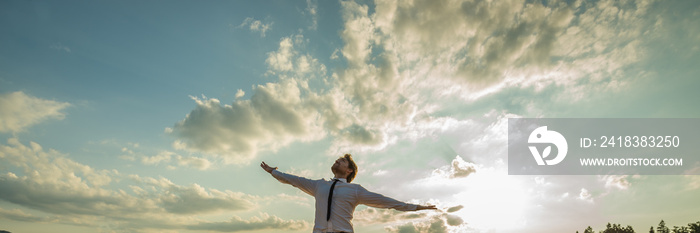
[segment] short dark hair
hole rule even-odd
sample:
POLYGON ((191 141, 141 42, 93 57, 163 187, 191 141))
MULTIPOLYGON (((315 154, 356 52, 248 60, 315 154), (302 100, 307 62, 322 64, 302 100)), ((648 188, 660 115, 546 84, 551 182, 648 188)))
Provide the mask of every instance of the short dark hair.
POLYGON ((346 178, 347 182, 350 183, 355 177, 357 173, 357 169, 358 169, 356 164, 352 158, 351 154, 346 154, 342 157, 348 161, 348 166, 352 171, 346 178))

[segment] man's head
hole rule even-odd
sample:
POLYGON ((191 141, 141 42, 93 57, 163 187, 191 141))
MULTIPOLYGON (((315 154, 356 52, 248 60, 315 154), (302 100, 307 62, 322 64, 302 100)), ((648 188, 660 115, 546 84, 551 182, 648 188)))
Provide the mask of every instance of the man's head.
POLYGON ((349 154, 345 154, 345 155, 337 159, 331 168, 333 173, 337 176, 346 178, 347 182, 350 183, 355 177, 357 173, 357 166, 352 158, 353 157, 349 154))

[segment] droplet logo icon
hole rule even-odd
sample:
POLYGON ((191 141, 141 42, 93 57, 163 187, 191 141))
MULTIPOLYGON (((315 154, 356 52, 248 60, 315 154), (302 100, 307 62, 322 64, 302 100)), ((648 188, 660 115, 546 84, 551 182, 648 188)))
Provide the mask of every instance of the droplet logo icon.
POLYGON ((561 162, 565 157, 568 151, 568 145, 565 138, 559 133, 555 131, 547 130, 547 126, 541 126, 532 131, 528 139, 528 143, 533 144, 541 144, 545 143, 552 144, 557 148, 557 155, 550 160, 544 160, 550 156, 552 150, 551 145, 546 147, 541 153, 537 150, 536 146, 529 146, 529 148, 538 165, 555 165, 561 162))

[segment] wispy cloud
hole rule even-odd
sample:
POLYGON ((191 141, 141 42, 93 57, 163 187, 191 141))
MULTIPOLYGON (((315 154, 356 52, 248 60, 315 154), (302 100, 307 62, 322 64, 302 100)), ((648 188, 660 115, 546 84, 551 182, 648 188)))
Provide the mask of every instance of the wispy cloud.
POLYGON ((306 14, 307 12, 311 19, 311 24, 308 28, 311 30, 317 30, 318 24, 318 4, 317 0, 308 0, 306 1, 307 7, 305 10, 306 14))
POLYGON ((158 152, 154 155, 147 155, 140 151, 138 143, 126 143, 129 144, 121 149, 122 154, 119 158, 130 161, 137 161, 145 165, 164 165, 171 170, 184 167, 194 168, 200 170, 206 170, 211 168, 212 162, 206 158, 189 155, 181 155, 171 151, 165 150, 158 152))
POLYGON ((473 229, 467 226, 462 226, 463 220, 457 216, 446 214, 435 216, 427 220, 406 222, 401 225, 389 226, 384 229, 388 232, 397 233, 402 232, 410 233, 431 232, 439 233, 456 232, 478 232, 478 229, 473 229))
POLYGON ((179 186, 166 179, 143 178, 132 174, 130 178, 142 184, 156 188, 160 191, 155 193, 150 193, 151 199, 156 201, 157 205, 161 207, 170 213, 179 214, 191 214, 215 212, 222 210, 246 210, 251 209, 254 205, 248 200, 252 197, 242 193, 236 192, 214 190, 216 189, 207 190, 197 184, 189 186, 179 186))
POLYGON ((63 51, 69 53, 71 53, 71 49, 69 47, 65 46, 61 43, 53 43, 49 48, 56 50, 63 51))
POLYGON ((176 159, 178 165, 183 166, 195 168, 199 170, 205 170, 211 167, 212 163, 207 159, 206 158, 190 156, 191 157, 180 156, 178 156, 174 159, 176 159))
POLYGON ((265 37, 266 36, 266 32, 271 29, 273 23, 268 23, 266 24, 260 21, 250 17, 248 17, 240 24, 235 28, 242 28, 246 27, 250 30, 255 32, 259 32, 261 37, 265 37))
POLYGON ((195 225, 188 226, 187 229, 198 230, 202 230, 222 232, 237 232, 241 231, 268 230, 274 229, 275 230, 300 230, 308 227, 308 223, 304 221, 292 220, 283 220, 278 217, 265 214, 263 214, 259 217, 254 217, 249 220, 244 220, 239 217, 234 217, 228 221, 218 222, 202 222, 195 225))
POLYGON ((381 224, 383 225, 390 224, 384 228, 388 232, 433 232, 437 233, 456 232, 467 232, 469 228, 460 217, 446 213, 440 212, 401 212, 393 210, 387 210, 369 208, 356 212, 355 216, 355 221, 360 225, 366 225, 381 224))
POLYGON ((605 183, 605 187, 608 188, 613 188, 621 190, 627 190, 631 185, 630 181, 628 179, 629 175, 607 175, 605 176, 601 176, 600 179, 605 183))
POLYGON ((236 100, 231 104, 221 104, 218 99, 201 98, 193 97, 198 107, 187 115, 184 119, 165 131, 179 137, 174 144, 175 148, 205 153, 222 157, 231 163, 246 163, 261 151, 269 150, 273 151, 294 141, 311 141, 318 140, 330 134, 335 138, 331 152, 347 149, 356 151, 381 149, 400 138, 408 138, 415 139, 464 123, 453 119, 442 117, 429 117, 425 112, 431 108, 419 109, 415 104, 389 89, 382 91, 374 87, 367 89, 357 80, 341 78, 335 74, 331 77, 326 76, 326 67, 315 58, 298 50, 308 43, 303 37, 299 35, 281 39, 278 50, 268 54, 269 73, 279 76, 279 81, 256 86, 250 100, 236 100), (384 96, 391 98, 397 105, 390 109, 389 103, 374 103, 384 96), (320 82, 328 85, 315 85, 320 82), (354 93, 361 89, 362 93, 354 93))
POLYGON ((46 218, 38 217, 31 214, 25 212, 19 209, 8 210, 0 208, 0 218, 13 220, 17 221, 28 222, 45 222, 49 220, 46 218))
MULTIPOLYGON (((250 100, 236 100, 230 104, 221 104, 217 99, 193 98, 198 106, 187 117, 169 130, 177 137, 175 148, 222 156, 234 162, 247 162, 261 151, 274 150, 295 141, 311 141, 332 137, 330 153, 371 151, 381 150, 401 140, 415 140, 470 123, 468 119, 438 114, 450 107, 445 103, 469 102, 510 89, 525 89, 540 92, 546 87, 559 87, 545 98, 558 101, 577 101, 592 90, 619 90, 629 81, 623 70, 640 59, 644 50, 637 39, 641 34, 654 32, 654 21, 643 20, 649 6, 644 2, 609 6, 606 1, 586 4, 560 2, 544 5, 540 3, 471 1, 461 2, 418 1, 411 4, 397 1, 379 1, 372 12, 369 6, 354 2, 341 2, 344 29, 339 33, 345 44, 338 50, 347 64, 327 74, 325 65, 304 51, 310 42, 300 34, 282 38, 276 51, 267 54, 268 75, 277 75, 278 81, 255 87, 250 100), (623 16, 612 15, 609 7, 617 7, 623 16)), ((537 111, 533 100, 507 104, 537 111)), ((252 24, 252 18, 244 24, 252 24)))
POLYGON ((48 119, 63 119, 66 114, 62 111, 71 105, 68 103, 38 98, 28 95, 20 91, 18 92, 0 94, 0 132, 20 132, 32 126, 48 119))
MULTIPOLYGON (((255 201, 258 197, 238 192, 208 189, 196 184, 185 186, 176 184, 165 178, 155 178, 124 174, 114 170, 100 170, 74 161, 56 150, 44 150, 39 144, 31 142, 27 146, 14 137, 5 144, 0 144, 0 161, 7 166, 13 166, 17 172, 8 172, 0 175, 0 200, 45 213, 48 217, 38 217, 19 210, 10 210, 0 209, 0 217, 27 222, 43 222, 50 221, 68 224, 98 227, 97 223, 106 224, 130 231, 141 229, 187 229, 193 226, 209 226, 210 222, 195 218, 199 215, 216 213, 224 211, 248 211, 257 208, 255 201), (131 188, 130 192, 112 187, 118 184, 131 188)), ((239 229, 295 229, 306 226, 304 221, 283 220, 276 217, 263 214, 265 219, 254 218, 246 220, 225 222, 239 229)))

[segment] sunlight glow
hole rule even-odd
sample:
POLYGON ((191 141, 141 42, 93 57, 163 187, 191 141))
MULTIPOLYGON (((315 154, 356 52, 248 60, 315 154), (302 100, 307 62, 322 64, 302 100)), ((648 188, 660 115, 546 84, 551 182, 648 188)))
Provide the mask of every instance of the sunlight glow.
POLYGON ((493 169, 482 169, 466 178, 464 185, 467 189, 455 196, 460 204, 464 206, 463 210, 453 213, 461 218, 472 227, 485 230, 510 230, 523 227, 525 224, 527 203, 529 203, 528 188, 523 186, 522 180, 517 177, 512 176, 508 176, 506 171, 493 169))

